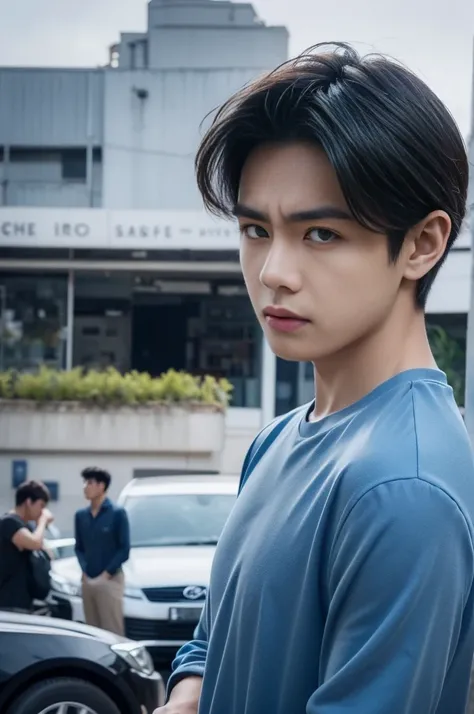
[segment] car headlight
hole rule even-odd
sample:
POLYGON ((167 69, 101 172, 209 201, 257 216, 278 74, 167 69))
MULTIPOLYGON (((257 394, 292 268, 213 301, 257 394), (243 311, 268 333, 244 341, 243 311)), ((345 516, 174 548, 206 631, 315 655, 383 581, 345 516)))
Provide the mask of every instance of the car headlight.
POLYGON ((51 589, 56 592, 62 594, 69 596, 77 597, 81 597, 81 585, 77 583, 72 582, 68 580, 62 576, 56 573, 52 573, 50 581, 51 583, 51 589))
POLYGON ((125 598, 134 599, 143 599, 143 592, 141 589, 132 587, 127 587, 126 585, 124 592, 124 596, 125 598))
POLYGON ((151 676, 155 670, 151 656, 145 647, 135 642, 124 642, 112 645, 111 646, 112 651, 126 661, 130 668, 136 672, 147 676, 151 676))

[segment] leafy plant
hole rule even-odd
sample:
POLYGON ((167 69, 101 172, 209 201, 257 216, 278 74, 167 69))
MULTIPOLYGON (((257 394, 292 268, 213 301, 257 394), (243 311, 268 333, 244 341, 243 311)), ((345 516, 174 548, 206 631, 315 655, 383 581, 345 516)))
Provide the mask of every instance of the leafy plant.
POLYGON ((233 387, 228 380, 206 376, 201 379, 185 372, 170 370, 159 377, 153 378, 148 374, 134 371, 123 375, 113 368, 102 371, 85 371, 79 368, 68 371, 58 371, 42 366, 39 371, 34 373, 19 373, 12 371, 0 373, 0 399, 31 400, 38 402, 79 402, 101 406, 120 405, 185 404, 205 404, 224 409, 228 405, 233 387))
POLYGON ((432 351, 439 368, 445 372, 449 383, 453 389, 454 395, 457 403, 460 407, 464 405, 465 389, 465 376, 464 372, 465 356, 464 352, 459 343, 447 333, 445 329, 438 325, 433 325, 428 327, 428 335, 432 351))

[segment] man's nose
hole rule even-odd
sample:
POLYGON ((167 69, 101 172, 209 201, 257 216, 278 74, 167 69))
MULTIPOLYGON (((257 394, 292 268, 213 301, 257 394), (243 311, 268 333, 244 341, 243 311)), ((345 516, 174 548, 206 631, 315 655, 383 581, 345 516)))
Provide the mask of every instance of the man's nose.
POLYGON ((299 251, 283 240, 274 240, 270 247, 263 267, 260 274, 260 280, 262 284, 273 292, 277 292, 280 289, 284 288, 292 292, 298 292, 301 288, 302 284, 301 273, 301 266, 299 264, 299 251))

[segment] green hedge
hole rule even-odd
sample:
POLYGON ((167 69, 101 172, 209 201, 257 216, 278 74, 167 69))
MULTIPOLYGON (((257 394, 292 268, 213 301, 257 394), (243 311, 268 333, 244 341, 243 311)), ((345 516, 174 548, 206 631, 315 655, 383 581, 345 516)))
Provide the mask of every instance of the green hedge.
POLYGON ((112 368, 102 371, 85 371, 79 368, 68 371, 58 371, 43 367, 37 373, 21 373, 13 371, 0 373, 0 399, 19 400, 30 400, 38 402, 80 402, 100 406, 125 405, 180 404, 200 404, 211 405, 224 409, 229 402, 232 385, 225 379, 217 380, 211 376, 206 376, 201 379, 186 373, 170 370, 159 377, 153 379, 149 374, 133 371, 124 375, 112 368))

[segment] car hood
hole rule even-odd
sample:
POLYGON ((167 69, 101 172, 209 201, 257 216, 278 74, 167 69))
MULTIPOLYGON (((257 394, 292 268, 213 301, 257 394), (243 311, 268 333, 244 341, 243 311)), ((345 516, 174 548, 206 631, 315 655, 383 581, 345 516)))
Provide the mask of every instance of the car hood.
POLYGON ((86 637, 100 641, 105 644, 111 645, 126 641, 125 639, 107 631, 76 622, 63 620, 54 618, 9 612, 0 612, 0 632, 11 631, 32 634, 69 635, 74 635, 86 637))
MULTIPOLYGON (((181 546, 179 547, 131 548, 129 561, 124 566, 125 579, 127 586, 140 588, 194 585, 206 586, 209 582, 212 563, 215 551, 215 546, 181 546)), ((60 560, 53 562, 52 571, 74 583, 80 583, 81 573, 77 559, 73 557, 60 560)))

